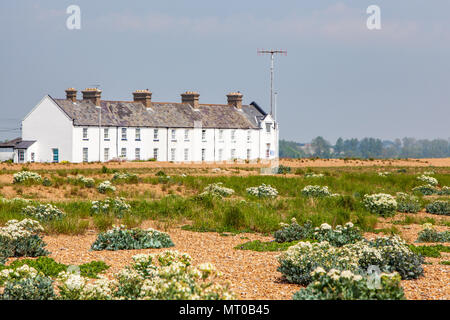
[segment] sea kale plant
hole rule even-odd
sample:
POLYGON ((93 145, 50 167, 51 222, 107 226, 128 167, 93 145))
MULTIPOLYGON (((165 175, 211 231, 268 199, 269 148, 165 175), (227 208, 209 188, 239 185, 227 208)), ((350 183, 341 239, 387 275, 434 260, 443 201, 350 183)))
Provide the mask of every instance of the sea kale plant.
POLYGON ((397 202, 395 198, 391 195, 382 193, 378 193, 380 194, 364 195, 363 202, 367 210, 372 213, 377 214, 383 217, 387 217, 395 215, 397 207, 397 202))
POLYGON ((137 183, 138 181, 138 176, 135 174, 124 172, 117 172, 113 175, 112 182, 117 183, 137 183))
POLYGON ((280 223, 281 229, 276 231, 274 234, 275 241, 279 243, 288 242, 305 239, 312 239, 314 229, 312 224, 309 220, 302 226, 298 224, 296 218, 291 218, 291 224, 284 223, 280 223))
POLYGON ((50 278, 45 276, 27 265, 24 265, 14 270, 12 269, 5 269, 0 272, 0 288, 3 287, 2 293, 0 293, 0 299, 7 300, 51 300, 55 298, 55 293, 53 289, 53 282, 50 278))
POLYGON ((20 221, 16 220, 10 220, 7 222, 5 227, 0 228, 0 261, 10 257, 34 257, 46 255, 50 253, 44 249, 46 245, 40 235, 44 228, 37 221, 30 219, 25 219, 20 221))
POLYGON ((426 212, 433 214, 442 215, 450 215, 450 203, 449 201, 441 200, 437 200, 431 203, 426 206, 426 212))
POLYGON ((210 185, 206 186, 200 196, 204 196, 209 195, 221 198, 223 197, 227 197, 231 196, 234 192, 234 190, 223 186, 223 183, 219 182, 218 183, 208 184, 210 185))
POLYGON ((121 218, 126 214, 130 212, 131 206, 126 202, 124 198, 115 197, 117 198, 107 198, 104 200, 92 201, 91 206, 91 215, 108 215, 110 214, 116 217, 121 218))
POLYGON ((327 186, 312 185, 308 185, 303 188, 301 192, 303 196, 309 197, 313 197, 317 198, 333 196, 332 195, 327 186))
POLYGON ((300 242, 281 254, 278 258, 280 265, 278 269, 286 278, 289 282, 307 285, 312 281, 311 272, 320 266, 327 272, 332 269, 345 270, 364 275, 371 266, 375 266, 383 272, 398 272, 403 279, 413 279, 423 275, 423 258, 411 251, 407 244, 397 236, 378 238, 372 241, 362 240, 352 244, 348 244, 340 247, 332 246, 329 242, 325 241, 318 243, 300 242))
POLYGON ((114 228, 103 233, 98 234, 96 241, 92 244, 91 249, 96 251, 103 250, 126 250, 137 249, 160 248, 166 248, 174 246, 174 244, 168 234, 150 228, 145 230, 136 228, 132 229, 128 229, 124 226, 115 226, 114 228))
POLYGON ((365 275, 356 274, 348 270, 342 270, 332 269, 326 272, 323 268, 319 267, 311 273, 312 281, 307 287, 295 293, 293 297, 294 300, 398 300, 405 299, 403 290, 400 284, 401 278, 397 273, 382 273, 373 277, 365 275))
POLYGON ((396 194, 397 207, 397 211, 405 213, 417 213, 421 208, 420 202, 416 196, 405 193, 400 192, 396 194))
POLYGON ((48 221, 52 220, 61 219, 67 215, 61 210, 51 204, 39 204, 35 206, 28 206, 24 208, 23 207, 22 214, 30 218, 36 219, 42 221, 48 221))
POLYGON ((304 176, 306 178, 323 178, 324 176, 325 175, 321 173, 307 172, 309 173, 305 173, 304 176))
POLYGON ((432 195, 438 193, 439 191, 436 187, 430 184, 425 184, 427 185, 423 185, 413 188, 412 191, 419 194, 426 195, 432 195))
POLYGON ((337 225, 335 229, 334 229, 329 225, 325 223, 320 226, 319 228, 315 228, 312 236, 314 240, 323 241, 328 241, 331 245, 339 247, 344 245, 349 244, 355 243, 363 239, 362 234, 358 227, 355 227, 353 223, 349 222, 344 225, 345 226, 337 225))
POLYGON ((274 188, 269 185, 261 184, 260 186, 247 188, 246 190, 249 195, 254 196, 260 198, 276 198, 278 195, 278 191, 274 188))
POLYGON ((75 177, 69 177, 68 179, 70 183, 84 187, 89 188, 93 188, 95 185, 95 181, 93 178, 89 178, 82 175, 78 175, 75 177))
POLYGON ((15 173, 13 176, 13 182, 14 184, 31 183, 40 183, 42 180, 42 176, 37 173, 29 171, 22 171, 15 173))
POLYGON ((436 231, 430 223, 426 223, 424 224, 424 228, 423 230, 419 232, 417 242, 450 242, 450 231, 446 231, 440 232, 436 231))
POLYGON ((362 235, 359 229, 350 222, 346 223, 343 228, 340 224, 334 229, 329 225, 325 223, 317 228, 313 228, 312 223, 309 221, 302 226, 298 224, 295 218, 293 218, 290 224, 280 223, 282 228, 274 233, 275 241, 278 242, 290 242, 298 240, 308 240, 327 241, 334 246, 342 246, 346 244, 354 243, 362 239, 362 235))
POLYGON ((98 192, 102 193, 103 194, 108 193, 112 193, 116 191, 116 187, 112 185, 110 181, 107 180, 100 183, 97 188, 98 192))
POLYGON ((438 191, 438 195, 450 195, 450 187, 448 186, 444 186, 438 191))
POLYGON ((422 175, 417 178, 418 180, 430 185, 435 186, 439 185, 438 184, 438 180, 435 178, 430 176, 424 175, 422 175))

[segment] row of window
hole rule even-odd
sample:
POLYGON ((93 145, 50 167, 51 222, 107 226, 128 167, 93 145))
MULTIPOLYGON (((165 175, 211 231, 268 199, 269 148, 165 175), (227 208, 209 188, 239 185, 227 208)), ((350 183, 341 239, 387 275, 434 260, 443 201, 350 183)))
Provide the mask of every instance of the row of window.
MULTIPOLYGON (((104 148, 103 161, 110 161, 110 148, 104 148)), ((83 162, 89 162, 89 148, 83 148, 83 162)), ((176 148, 171 148, 170 153, 170 161, 177 161, 176 156, 176 148)), ((141 148, 135 148, 135 160, 141 160, 141 148)), ((127 148, 121 148, 120 157, 126 159, 128 155, 127 154, 127 148)), ((184 161, 189 161, 189 149, 185 147, 184 152, 184 161)), ((206 156, 206 149, 202 147, 201 152, 201 160, 205 162, 206 156)), ((218 161, 223 161, 223 149, 218 149, 218 161)), ((158 161, 158 153, 159 149, 154 147, 153 152, 153 158, 158 161)), ((231 149, 231 154, 230 152, 231 159, 236 159, 236 149, 231 149)), ((270 154, 270 144, 267 144, 266 157, 269 158, 270 154)), ((251 149, 247 149, 247 153, 246 155, 248 160, 252 159, 251 158, 251 149)))
MULTIPOLYGON (((121 140, 126 142, 127 138, 127 128, 121 128, 121 140)), ((109 128, 103 128, 103 134, 104 140, 108 141, 110 139, 109 132, 109 128)), ((135 132, 135 140, 140 142, 141 138, 141 129, 136 127, 135 132)), ((184 129, 184 140, 189 142, 190 134, 190 129, 184 129)), ((153 134, 153 139, 158 142, 159 139, 159 129, 154 129, 153 134)), ((83 128, 83 140, 89 140, 88 132, 88 128, 83 128)), ((172 141, 176 141, 176 129, 171 129, 171 137, 172 141)), ((219 129, 218 139, 223 140, 224 133, 224 129, 219 129)), ((236 130, 231 130, 231 140, 234 141, 236 140, 236 130)), ((252 130, 247 130, 247 141, 251 141, 252 135, 252 130)), ((206 129, 202 129, 202 141, 206 141, 206 129)), ((270 133, 271 124, 266 124, 268 125, 266 128, 268 133, 270 133)))

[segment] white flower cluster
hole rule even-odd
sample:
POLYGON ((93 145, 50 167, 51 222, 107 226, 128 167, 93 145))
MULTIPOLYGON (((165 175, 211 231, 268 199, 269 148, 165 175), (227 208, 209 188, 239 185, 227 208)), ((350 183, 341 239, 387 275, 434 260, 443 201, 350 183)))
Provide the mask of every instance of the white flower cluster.
POLYGON ((385 177, 390 176, 391 174, 391 172, 390 172, 384 171, 386 172, 378 172, 378 176, 385 177))
POLYGON ((422 173, 425 175, 432 175, 436 173, 433 171, 426 171, 422 173))
POLYGON ((42 177, 37 173, 29 171, 21 171, 19 172, 14 174, 13 177, 13 183, 22 183, 27 181, 36 182, 40 182, 42 179, 42 177))
POLYGON ((94 201, 91 202, 91 209, 92 213, 97 214, 101 214, 114 213, 115 216, 121 217, 125 214, 129 212, 131 207, 125 200, 125 198, 121 197, 116 197, 115 199, 111 198, 108 198, 104 200, 94 201))
POLYGON ((260 186, 256 187, 251 187, 246 189, 246 192, 251 195, 260 198, 276 198, 278 195, 278 191, 274 188, 269 185, 261 184, 260 186))
POLYGON ((206 187, 205 187, 203 191, 200 195, 211 195, 221 197, 227 197, 231 196, 234 192, 234 190, 223 186, 223 183, 222 182, 210 184, 206 187))
POLYGON ((32 202, 32 200, 21 198, 16 197, 11 199, 8 199, 0 197, 0 201, 1 203, 10 204, 18 203, 23 204, 28 204, 32 202))
POLYGON ((35 206, 28 206, 24 208, 23 207, 22 214, 23 214, 32 218, 33 218, 46 221, 50 220, 63 218, 66 214, 61 210, 51 204, 39 204, 35 206))
POLYGON ((116 187, 112 185, 113 184, 109 181, 107 180, 102 182, 98 185, 97 189, 100 193, 113 192, 117 191, 116 190, 116 187))
POLYGON ((120 180, 131 180, 136 179, 139 177, 135 174, 134 174, 126 172, 115 172, 112 179, 113 181, 120 180))
POLYGON ((95 181, 93 178, 89 178, 82 175, 77 175, 74 179, 76 183, 82 184, 84 186, 90 188, 95 186, 95 181))
POLYGON ((6 223, 5 227, 0 227, 0 236, 13 240, 29 237, 40 232, 44 231, 43 227, 41 226, 39 222, 31 219, 24 219, 20 221, 16 220, 10 220, 6 223))
POLYGON ((307 178, 320 178, 324 177, 324 174, 320 173, 319 174, 313 173, 305 173, 304 177, 307 178))
POLYGON ((5 282, 24 279, 27 278, 33 278, 37 276, 38 275, 38 271, 31 267, 25 264, 25 265, 19 267, 14 269, 4 269, 0 271, 0 285, 4 284, 5 282))
POLYGON ((363 202, 365 206, 370 212, 384 216, 389 216, 394 215, 397 207, 397 201, 393 196, 389 194, 379 193, 380 194, 365 195, 363 202))
POLYGON ((430 176, 424 175, 422 175, 417 178, 417 179, 427 184, 434 186, 438 185, 438 180, 435 178, 430 176))
POLYGON ((140 254, 133 256, 133 264, 123 269, 115 275, 113 281, 105 278, 89 282, 89 280, 77 274, 64 272, 59 275, 59 293, 62 299, 81 300, 104 300, 108 299, 147 300, 173 300, 177 299, 190 300, 233 299, 234 295, 229 289, 228 284, 222 285, 216 283, 216 279, 222 275, 211 264, 205 263, 195 267, 191 265, 191 259, 189 255, 170 250, 157 254, 140 254))
POLYGON ((328 187, 329 186, 310 185, 308 185, 303 188, 301 192, 303 196, 310 197, 324 197, 339 196, 339 194, 335 194, 331 193, 328 187))
POLYGON ((421 269, 419 263, 419 269, 406 270, 405 266, 412 268, 416 268, 407 258, 413 255, 406 242, 396 235, 392 237, 381 237, 371 242, 364 240, 338 247, 332 246, 328 241, 323 241, 318 243, 302 242, 288 248, 289 249, 277 257, 281 265, 278 270, 284 274, 289 282, 295 283, 306 284, 311 280, 310 272, 318 266, 327 271, 332 269, 347 270, 355 272, 362 269, 365 270, 368 266, 373 265, 379 266, 381 270, 385 269, 394 270, 398 267, 398 271, 404 269, 405 273, 405 277, 411 276, 412 278, 416 273, 420 274, 421 269), (398 263, 404 263, 406 266, 398 265, 398 263), (398 257, 400 261, 395 261, 398 257))
POLYGON ((116 283, 114 280, 109 280, 103 276, 99 276, 99 279, 92 281, 76 273, 70 272, 62 272, 58 275, 59 287, 59 294, 61 299, 76 300, 108 300, 112 299, 116 283))

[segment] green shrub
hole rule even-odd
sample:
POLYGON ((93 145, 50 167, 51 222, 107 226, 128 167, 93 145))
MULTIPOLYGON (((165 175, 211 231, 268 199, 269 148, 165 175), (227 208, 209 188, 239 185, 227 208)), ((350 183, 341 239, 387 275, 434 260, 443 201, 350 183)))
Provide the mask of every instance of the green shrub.
POLYGON ((317 268, 312 275, 312 283, 306 288, 302 289, 294 294, 293 299, 296 300, 396 300, 405 299, 403 290, 400 284, 401 277, 397 273, 383 274, 378 275, 377 278, 368 276, 362 276, 347 270, 341 271, 334 269, 327 273, 321 268, 317 268))
POLYGON ((450 195, 450 187, 448 186, 443 186, 438 192, 437 191, 438 195, 450 195))
POLYGON ((245 221, 245 217, 242 211, 239 206, 233 206, 226 209, 225 208, 224 215, 224 226, 234 229, 238 229, 243 225, 245 221))
POLYGON ((302 189, 301 194, 304 195, 302 196, 319 198, 324 197, 328 197, 333 195, 329 190, 327 186, 311 185, 307 185, 302 189))
POLYGON ((106 181, 101 182, 97 188, 98 192, 102 193, 103 194, 108 193, 112 193, 116 191, 116 187, 112 185, 110 181, 106 180, 106 181))
POLYGON ((37 219, 41 221, 48 221, 57 219, 61 219, 67 215, 61 210, 54 206, 50 204, 39 204, 35 206, 28 206, 24 208, 23 207, 22 214, 24 215, 31 218, 37 219))
POLYGON ((14 257, 34 257, 46 255, 50 253, 44 249, 46 245, 40 235, 39 235, 43 230, 42 226, 36 221, 29 219, 25 219, 20 221, 16 220, 9 220, 4 228, 0 228, 0 260, 5 260, 5 258, 14 257))
POLYGON ((397 236, 388 237, 378 238, 373 241, 362 240, 353 244, 348 244, 341 247, 336 247, 331 245, 325 241, 318 243, 300 242, 281 254, 278 258, 280 265, 278 269, 286 278, 289 282, 305 285, 311 283, 311 272, 319 267, 323 268, 327 272, 332 269, 347 270, 363 274, 371 266, 378 266, 381 271, 386 272, 398 272, 403 279, 410 279, 417 278, 423 274, 423 258, 410 250, 406 243, 397 236))
POLYGON ((394 197, 388 194, 380 193, 379 194, 365 195, 363 200, 364 206, 365 204, 366 209, 372 213, 377 214, 383 217, 387 217, 395 215, 395 212, 397 208, 397 202, 394 197))
POLYGON ((23 183, 30 184, 41 183, 42 179, 42 177, 37 173, 29 171, 21 171, 13 175, 13 183, 16 184, 25 184, 23 183))
POLYGON ((52 300, 56 297, 53 288, 53 281, 49 278, 41 275, 37 275, 34 277, 29 277, 6 282, 3 294, 0 299, 7 300, 52 300))
POLYGON ((138 176, 135 174, 124 172, 122 173, 118 172, 113 175, 112 182, 117 183, 123 183, 134 184, 138 183, 138 176))
POLYGON ((420 242, 450 242, 450 231, 446 231, 440 232, 437 231, 432 228, 431 224, 425 224, 425 228, 421 231, 419 232, 417 241, 420 242))
POLYGON ((277 173, 280 174, 287 174, 291 172, 291 167, 282 165, 279 165, 277 173))
POLYGON ((165 248, 174 246, 173 242, 168 234, 152 229, 143 230, 138 228, 132 229, 127 229, 123 226, 119 226, 98 235, 96 241, 92 244, 91 249, 96 251, 101 250, 127 250, 136 249, 159 248, 165 248))
POLYGON ((309 220, 302 226, 300 226, 295 218, 291 219, 291 224, 280 223, 281 229, 276 231, 274 234, 275 241, 279 243, 296 241, 304 239, 312 239, 314 229, 312 224, 309 220))
POLYGON ((450 215, 450 203, 449 201, 437 200, 431 203, 426 206, 426 212, 433 214, 442 215, 450 215))
POLYGON ((254 196, 260 198, 275 198, 278 196, 278 192, 276 189, 269 185, 263 184, 259 185, 261 186, 247 188, 246 190, 249 195, 254 196))
POLYGON ((111 198, 108 198, 104 200, 92 201, 91 205, 91 215, 112 215, 116 217, 121 218, 126 214, 130 212, 131 206, 126 202, 124 198, 115 197, 115 199, 111 198))
POLYGON ((218 183, 209 184, 207 187, 206 186, 200 196, 210 195, 212 196, 216 196, 220 198, 225 197, 227 197, 231 196, 234 192, 234 190, 230 188, 227 188, 222 185, 224 184, 220 182, 218 183))
POLYGON ((397 203, 397 211, 407 213, 417 213, 421 208, 420 203, 417 197, 404 193, 399 192, 397 195, 396 199, 397 203))
POLYGON ((295 241, 309 239, 320 241, 326 241, 335 246, 342 246, 346 244, 354 243, 362 239, 362 235, 359 229, 350 222, 345 224, 343 228, 340 224, 334 229, 329 225, 325 223, 318 228, 313 228, 312 224, 309 220, 302 226, 300 226, 294 217, 291 224, 281 224, 283 228, 274 233, 275 240, 278 242, 295 241))
POLYGON ((52 186, 52 182, 49 178, 45 177, 42 181, 42 185, 46 187, 48 187, 52 186))
POLYGON ((438 190, 435 186, 428 184, 427 185, 423 185, 416 187, 412 189, 414 193, 415 192, 424 195, 432 195, 437 193, 438 191, 438 190))

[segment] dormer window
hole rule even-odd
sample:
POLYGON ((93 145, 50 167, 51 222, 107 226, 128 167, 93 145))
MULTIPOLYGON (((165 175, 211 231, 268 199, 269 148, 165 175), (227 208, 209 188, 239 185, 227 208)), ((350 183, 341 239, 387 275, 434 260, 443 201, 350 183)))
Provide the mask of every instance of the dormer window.
POLYGON ((266 133, 271 133, 271 129, 272 123, 266 123, 266 133))

